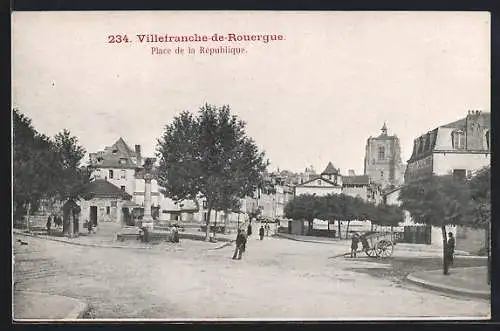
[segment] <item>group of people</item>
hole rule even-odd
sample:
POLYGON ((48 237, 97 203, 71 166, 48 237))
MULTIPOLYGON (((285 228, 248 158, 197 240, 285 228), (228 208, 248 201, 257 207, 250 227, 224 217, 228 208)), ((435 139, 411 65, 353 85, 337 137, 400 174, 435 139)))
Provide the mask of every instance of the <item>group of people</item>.
POLYGON ((51 215, 49 215, 46 224, 47 234, 50 235, 52 226, 52 222, 54 222, 55 227, 62 227, 62 218, 56 214, 53 219, 51 215))
MULTIPOLYGON (((238 229, 238 233, 236 239, 236 245, 234 253, 232 258, 240 260, 242 256, 246 249, 247 239, 252 233, 252 227, 251 223, 250 223, 247 228, 246 234, 243 229, 238 229)), ((263 240, 265 233, 268 237, 270 228, 269 224, 265 223, 267 224, 265 226, 261 225, 259 229, 259 236, 260 240, 263 240)))

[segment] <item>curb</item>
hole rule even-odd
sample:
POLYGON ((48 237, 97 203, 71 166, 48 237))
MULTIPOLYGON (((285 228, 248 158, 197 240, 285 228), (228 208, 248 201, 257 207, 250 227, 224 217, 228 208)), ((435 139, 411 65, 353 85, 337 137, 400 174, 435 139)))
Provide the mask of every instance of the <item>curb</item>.
MULTIPOLYGON (((288 236, 281 234, 276 234, 276 236, 287 239, 295 241, 305 242, 316 243, 326 244, 335 245, 339 245, 342 243, 324 241, 312 240, 296 238, 289 236, 288 236)), ((344 244, 343 242, 342 244, 344 244)))
MULTIPOLYGON (((18 291, 21 293, 25 293, 44 296, 49 297, 58 297, 67 299, 75 303, 76 307, 69 312, 62 320, 69 319, 81 319, 88 313, 91 308, 90 304, 84 301, 75 298, 57 294, 52 294, 44 292, 32 291, 18 291)), ((30 318, 19 318, 20 321, 25 320, 33 320, 30 318)))
MULTIPOLYGON (((13 231, 13 234, 23 235, 24 236, 37 238, 37 239, 53 241, 78 246, 86 247, 105 248, 131 249, 136 250, 145 250, 152 249, 155 247, 149 247, 139 246, 135 247, 115 245, 97 244, 91 244, 85 243, 75 242, 42 236, 37 235, 28 233, 13 231)), ((232 240, 225 243, 220 247, 213 248, 209 248, 206 250, 211 250, 218 249, 222 248, 231 244, 235 240, 232 240)), ((186 239, 189 240, 196 240, 194 239, 186 239)))
POLYGON ((150 249, 153 247, 133 247, 125 246, 113 245, 109 245, 101 244, 103 245, 95 244, 91 244, 75 242, 68 241, 54 238, 49 238, 36 235, 27 233, 17 232, 12 232, 19 235, 22 235, 37 238, 39 239, 52 241, 64 243, 72 245, 87 247, 109 248, 133 249, 150 249))
POLYGON ((434 290, 451 293, 469 296, 482 299, 489 300, 491 296, 490 292, 471 290, 466 289, 448 285, 439 284, 427 281, 417 277, 411 274, 410 274, 405 278, 412 283, 434 290))
POLYGON ((88 303, 79 301, 81 302, 78 302, 78 306, 71 312, 66 316, 66 319, 82 319, 87 313, 90 309, 90 305, 88 303))
MULTIPOLYGON (((326 244, 337 245, 341 245, 347 243, 347 242, 341 243, 343 242, 333 242, 314 240, 305 239, 297 238, 283 234, 276 234, 277 237, 279 237, 295 241, 326 244)), ((486 259, 487 257, 488 256, 483 256, 473 255, 470 253, 463 251, 455 251, 457 257, 464 258, 482 259, 482 258, 486 259)), ((429 253, 440 253, 441 255, 441 251, 424 251, 426 250, 420 252, 429 253)), ((414 250, 403 248, 400 250, 414 252, 414 250)))

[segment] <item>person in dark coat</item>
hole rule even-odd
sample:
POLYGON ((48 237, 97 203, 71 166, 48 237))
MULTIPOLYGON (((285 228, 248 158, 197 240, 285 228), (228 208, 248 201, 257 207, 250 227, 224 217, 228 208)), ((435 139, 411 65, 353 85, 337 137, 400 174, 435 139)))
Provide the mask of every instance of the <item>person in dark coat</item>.
POLYGON ((57 214, 56 216, 55 214, 54 219, 55 226, 61 228, 62 226, 62 220, 57 214))
POLYGON ((356 232, 352 237, 351 248, 351 258, 356 258, 356 254, 358 249, 359 240, 360 242, 359 236, 356 232))
POLYGON ((259 234, 260 240, 263 240, 264 234, 265 231, 263 226, 261 226, 259 230, 259 234))
POLYGON ((236 246, 232 259, 236 259, 240 260, 242 257, 242 255, 245 250, 246 246, 246 243, 247 239, 242 229, 238 230, 238 234, 236 240, 236 246))
POLYGON ((247 229, 247 236, 250 236, 252 233, 252 227, 250 222, 247 229))
POLYGON ((452 266, 454 261, 454 260, 455 240, 452 232, 449 232, 448 235, 447 248, 447 257, 449 264, 449 266, 452 266))
POLYGON ((91 234, 92 230, 92 222, 87 220, 87 225, 88 233, 91 234))
POLYGON ((49 214, 49 216, 47 220, 46 226, 47 230, 47 234, 50 235, 51 228, 52 222, 52 218, 49 214))

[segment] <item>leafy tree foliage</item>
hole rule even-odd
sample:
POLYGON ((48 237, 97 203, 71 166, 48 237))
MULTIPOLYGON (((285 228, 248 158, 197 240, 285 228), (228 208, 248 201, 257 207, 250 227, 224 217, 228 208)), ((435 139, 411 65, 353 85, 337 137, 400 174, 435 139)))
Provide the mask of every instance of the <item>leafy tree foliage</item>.
POLYGON ((57 167, 59 174, 57 184, 57 192, 60 200, 75 199, 79 198, 84 187, 90 181, 90 171, 86 168, 81 168, 80 165, 82 159, 85 155, 86 151, 82 146, 78 144, 78 138, 71 135, 70 131, 66 129, 56 135, 54 139, 54 144, 58 159, 58 167, 57 167))
POLYGON ((469 185, 471 192, 472 201, 470 207, 470 214, 469 212, 470 222, 472 227, 481 228, 485 229, 485 245, 488 262, 488 284, 491 280, 491 254, 490 256, 491 248, 491 167, 488 166, 481 169, 474 174, 469 180, 469 185))
POLYGON ((402 209, 397 205, 393 205, 379 204, 374 212, 375 217, 371 221, 375 224, 383 226, 397 226, 399 223, 404 221, 404 213, 402 209))
POLYGON ((306 220, 308 223, 309 229, 312 229, 313 225, 313 220, 320 217, 323 210, 324 209, 322 205, 323 201, 317 196, 308 194, 304 194, 295 197, 287 203, 284 210, 285 216, 292 219, 299 220, 306 220))
POLYGON ((425 180, 413 182, 406 185, 402 188, 399 198, 402 208, 409 211, 412 217, 416 222, 440 227, 442 231, 443 249, 443 273, 448 275, 448 260, 446 259, 447 245, 447 237, 446 226, 467 224, 469 220, 471 197, 469 187, 465 181, 453 178, 453 176, 434 176, 425 180))
POLYGON ((45 196, 55 195, 55 188, 53 184, 57 176, 57 168, 50 165, 57 161, 57 156, 49 138, 44 135, 37 132, 33 127, 30 119, 16 109, 13 112, 13 186, 15 213, 16 218, 21 217, 26 211, 27 206, 31 205, 31 212, 34 211, 40 199, 45 196))
POLYGON ((304 220, 308 221, 310 230, 312 229, 313 219, 320 219, 330 221, 338 221, 339 226, 338 233, 341 238, 340 225, 340 221, 347 222, 347 233, 349 229, 349 223, 353 220, 365 221, 370 220, 378 224, 389 225, 395 225, 403 219, 403 211, 397 206, 376 206, 358 197, 353 197, 342 194, 331 194, 320 197, 313 195, 299 195, 287 203, 284 211, 287 218, 298 220, 304 220))
POLYGON ((85 149, 77 144, 77 138, 72 136, 68 130, 63 131, 51 139, 35 130, 30 119, 15 108, 13 114, 13 184, 15 213, 16 220, 27 212, 26 207, 30 204, 33 213, 42 198, 55 198, 62 201, 78 197, 81 188, 89 179, 87 170, 79 168, 79 164, 85 153, 85 149))
POLYGON ((469 180, 469 184, 472 201, 470 215, 471 220, 470 225, 477 227, 488 227, 491 222, 491 169, 489 166, 481 169, 474 174, 469 180))
POLYGON ((263 152, 259 152, 258 148, 252 139, 247 136, 245 130, 245 123, 232 114, 229 106, 218 107, 207 104, 201 108, 196 116, 187 111, 174 118, 173 122, 165 127, 164 133, 158 141, 157 152, 160 162, 158 183, 165 188, 165 195, 175 200, 194 199, 200 196, 206 199, 208 212, 206 236, 208 240, 210 215, 213 209, 217 210, 230 208, 237 199, 252 195, 256 190, 261 179, 261 175, 268 165, 263 152))

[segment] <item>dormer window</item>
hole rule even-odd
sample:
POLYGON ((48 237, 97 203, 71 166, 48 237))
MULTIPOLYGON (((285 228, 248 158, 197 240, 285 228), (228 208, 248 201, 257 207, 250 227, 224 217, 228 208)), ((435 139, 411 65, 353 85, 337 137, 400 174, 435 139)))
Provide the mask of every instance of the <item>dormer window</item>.
POLYGON ((119 163, 122 164, 126 164, 127 162, 128 161, 124 158, 120 158, 119 163))
POLYGON ((317 182, 317 186, 318 184, 320 187, 321 183, 321 180, 318 180, 317 182))
POLYGON ((453 148, 456 149, 465 149, 465 133, 461 130, 456 130, 452 132, 452 140, 453 148))
POLYGON ((113 178, 114 173, 113 170, 109 170, 109 174, 108 174, 110 179, 114 179, 113 178))

